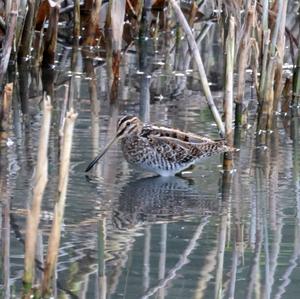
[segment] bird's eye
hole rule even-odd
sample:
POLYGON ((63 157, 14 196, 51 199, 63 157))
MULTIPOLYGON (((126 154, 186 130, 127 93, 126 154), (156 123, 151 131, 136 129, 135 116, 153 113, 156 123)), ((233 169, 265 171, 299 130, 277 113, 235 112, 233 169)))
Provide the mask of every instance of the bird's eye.
POLYGON ((127 122, 126 124, 127 128, 130 124, 130 122, 127 122))

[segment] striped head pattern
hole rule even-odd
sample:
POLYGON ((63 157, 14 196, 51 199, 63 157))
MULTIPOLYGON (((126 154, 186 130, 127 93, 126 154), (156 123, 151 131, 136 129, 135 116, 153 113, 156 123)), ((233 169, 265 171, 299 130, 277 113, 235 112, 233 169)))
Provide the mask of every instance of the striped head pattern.
POLYGON ((126 116, 121 117, 117 125, 117 130, 116 137, 119 139, 123 138, 133 133, 138 129, 141 124, 141 122, 139 118, 134 116, 128 115, 124 115, 126 116))

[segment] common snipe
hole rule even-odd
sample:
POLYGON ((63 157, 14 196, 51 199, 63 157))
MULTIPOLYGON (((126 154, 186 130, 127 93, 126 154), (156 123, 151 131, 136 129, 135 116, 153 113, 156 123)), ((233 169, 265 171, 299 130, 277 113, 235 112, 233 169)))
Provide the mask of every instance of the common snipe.
POLYGON ((127 161, 146 170, 160 174, 162 176, 172 176, 197 163, 204 158, 216 154, 226 152, 232 149, 226 145, 225 140, 220 140, 214 141, 208 138, 199 136, 192 133, 186 133, 176 129, 157 126, 143 123, 138 117, 125 115, 118 122, 116 135, 105 147, 101 152, 87 167, 86 172, 90 170, 99 160, 116 140, 121 140, 122 151, 127 161))

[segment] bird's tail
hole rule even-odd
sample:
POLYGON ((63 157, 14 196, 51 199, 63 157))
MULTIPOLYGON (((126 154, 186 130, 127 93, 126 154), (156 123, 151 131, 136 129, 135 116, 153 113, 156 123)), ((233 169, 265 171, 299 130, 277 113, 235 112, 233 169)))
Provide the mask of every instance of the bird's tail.
POLYGON ((199 153, 199 157, 204 158, 204 157, 208 157, 213 155, 228 152, 233 152, 235 149, 227 144, 226 140, 222 139, 220 140, 216 140, 202 144, 198 147, 199 153))
POLYGON ((227 141, 225 139, 221 139, 219 140, 215 140, 215 144, 217 149, 217 153, 234 152, 238 150, 235 147, 228 145, 227 141))

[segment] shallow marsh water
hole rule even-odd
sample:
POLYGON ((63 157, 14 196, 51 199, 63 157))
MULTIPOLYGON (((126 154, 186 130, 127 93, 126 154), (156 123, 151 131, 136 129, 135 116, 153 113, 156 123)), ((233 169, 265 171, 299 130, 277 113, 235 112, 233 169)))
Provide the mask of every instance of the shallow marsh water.
MULTIPOLYGON (((214 156, 180 177, 164 178, 132 168, 123 158, 119 146, 114 146, 89 176, 84 173, 85 167, 114 133, 118 116, 126 113, 137 114, 145 108, 140 100, 140 82, 147 79, 138 67, 135 53, 127 52, 121 72, 118 105, 110 102, 107 95, 106 65, 102 62, 94 62, 95 67, 79 67, 77 71, 67 72, 64 63, 64 54, 68 57, 70 50, 65 48, 54 72, 58 85, 53 102, 53 117, 49 150, 49 180, 43 202, 39 256, 44 252, 51 224, 53 203, 57 186, 58 160, 58 129, 64 92, 63 83, 70 84, 74 93, 74 102, 78 115, 74 135, 70 174, 62 237, 54 287, 58 298, 247 298, 296 298, 300 292, 300 269, 299 265, 300 243, 300 141, 299 118, 279 115, 275 119, 276 125, 272 132, 256 132, 255 125, 256 100, 252 98, 250 86, 247 93, 248 121, 249 126, 241 128, 240 150, 234 154, 234 170, 230 175, 230 183, 225 185, 222 169, 222 156, 214 156), (261 134, 266 136, 266 142, 261 143, 261 134)), ((1 149, 1 183, 5 192, 1 194, 2 226, 2 253, 4 262, 1 266, 2 273, 1 294, 5 298, 19 298, 21 293, 24 249, 22 244, 25 228, 25 212, 31 197, 32 177, 35 164, 41 115, 40 96, 41 85, 39 72, 36 76, 27 70, 20 70, 14 97, 14 111, 8 149, 1 149), (24 116, 20 123, 21 109, 24 116)), ((163 65, 168 55, 154 58, 151 90, 150 121, 218 139, 218 133, 204 99, 197 90, 200 82, 192 78, 193 72, 189 70, 173 72, 163 65)), ((207 62, 212 70, 211 78, 215 99, 221 103, 222 95, 214 72, 218 63, 207 55, 207 62)), ((84 61, 80 49, 77 56, 84 61)))

